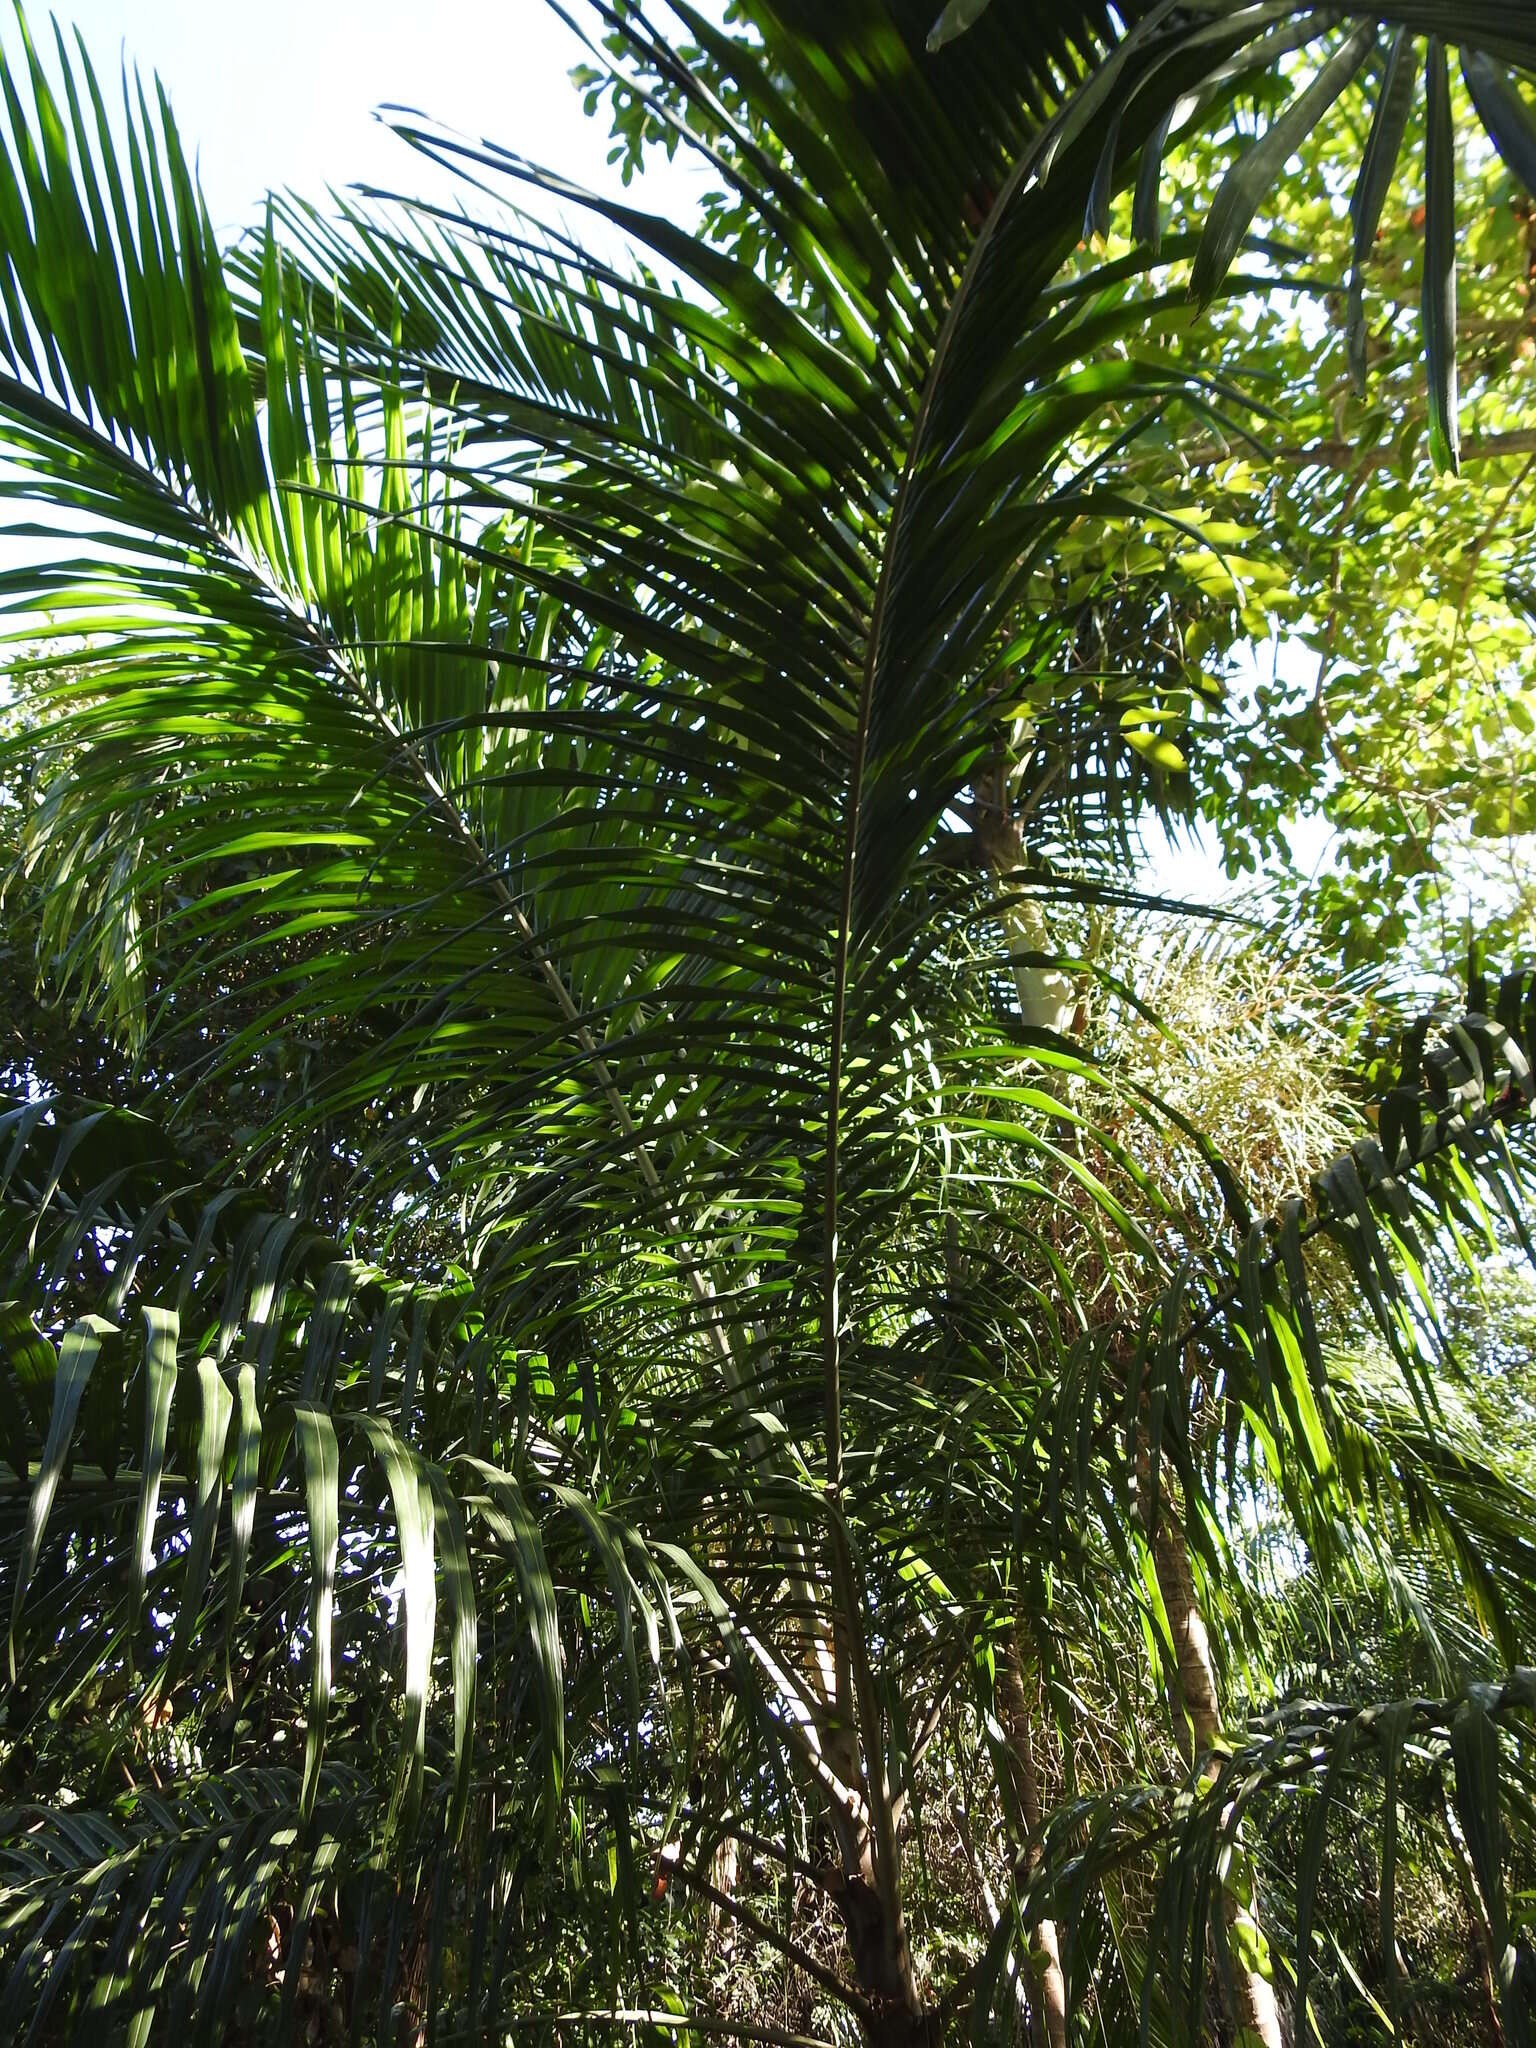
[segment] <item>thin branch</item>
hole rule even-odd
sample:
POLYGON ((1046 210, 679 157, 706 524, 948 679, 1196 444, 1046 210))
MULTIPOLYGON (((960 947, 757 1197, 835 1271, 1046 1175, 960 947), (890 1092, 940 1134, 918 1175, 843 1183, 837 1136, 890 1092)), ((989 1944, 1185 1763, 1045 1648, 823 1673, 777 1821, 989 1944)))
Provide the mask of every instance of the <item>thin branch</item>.
MULTIPOLYGON (((1275 448, 1266 451, 1270 463, 1288 469, 1327 468, 1342 471, 1371 471, 1391 467, 1398 458, 1398 442, 1389 441, 1368 447, 1347 440, 1337 439, 1275 448)), ((1466 437, 1461 444, 1461 459, 1465 464, 1515 458, 1536 453, 1536 429, 1515 429, 1506 432, 1466 437)), ((1191 469, 1212 468, 1238 458, 1228 445, 1209 440, 1176 450, 1179 460, 1191 469)))
MULTIPOLYGON (((936 1736, 942 1723, 943 1710, 951 1696, 965 1668, 967 1654, 962 1651, 953 1661, 948 1671, 938 1685, 926 1716, 911 1745, 908 1760, 909 1770, 914 1769, 936 1736)), ((910 1789, 910 1785, 901 1787, 893 1799, 893 1813, 899 1826, 905 1811, 910 1789)))
MULTIPOLYGON (((731 1814, 717 1819, 685 1804, 678 1811, 678 1819, 699 1826, 708 1837, 734 1841, 785 1866, 791 1876, 803 1875, 830 1899, 834 1896, 832 1889, 818 1869, 802 1860, 787 1840, 775 1841, 745 1828, 731 1814)), ((656 1812, 667 1811, 660 1802, 643 1798, 636 1803, 656 1812)))
POLYGON ((875 2010, 860 1993, 749 1908, 714 1886, 708 1879, 662 1851, 660 1869, 706 1899, 748 1929, 757 1939, 771 1946, 864 2021, 872 2024, 875 2010))

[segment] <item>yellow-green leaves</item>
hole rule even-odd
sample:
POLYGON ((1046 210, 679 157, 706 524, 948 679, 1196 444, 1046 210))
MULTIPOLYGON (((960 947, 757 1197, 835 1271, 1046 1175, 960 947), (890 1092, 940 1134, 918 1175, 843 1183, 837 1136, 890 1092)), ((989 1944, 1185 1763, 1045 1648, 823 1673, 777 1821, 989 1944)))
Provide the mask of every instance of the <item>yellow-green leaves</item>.
POLYGON ((1187 766, 1185 756, 1174 742, 1158 732, 1142 727, 1135 727, 1126 732, 1127 743, 1153 766, 1172 773, 1183 773, 1187 766))

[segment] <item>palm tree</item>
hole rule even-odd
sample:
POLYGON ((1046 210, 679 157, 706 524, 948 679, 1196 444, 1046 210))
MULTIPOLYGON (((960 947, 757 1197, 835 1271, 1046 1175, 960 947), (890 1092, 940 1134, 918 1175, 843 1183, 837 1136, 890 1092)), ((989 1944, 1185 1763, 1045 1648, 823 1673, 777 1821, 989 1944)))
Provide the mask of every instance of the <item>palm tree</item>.
POLYGON ((10 1660, 5 2013, 18 2028, 273 2029, 335 1980, 354 2040, 418 2012, 467 2036, 584 2012, 709 2027, 661 2005, 647 1889, 707 1901, 876 2041, 924 2041, 1023 2009, 1054 2045, 1087 1995, 1105 2028, 1188 2038, 1204 2026, 1208 1946, 1229 2035, 1270 2043, 1304 2013, 1329 1812, 1379 1764, 1389 1813, 1420 1778, 1448 1788, 1447 1857, 1465 1851, 1505 2027, 1519 2034, 1531 1963, 1508 1898, 1500 1825, 1525 1845, 1532 1547, 1526 1497, 1438 1406, 1434 1250, 1515 1231, 1535 998, 1520 971, 1371 1070, 1380 1111, 1267 1221, 1206 1128, 1084 1034, 1135 1001, 1095 933, 1132 889, 1137 819, 1188 804, 1176 731, 1212 743, 1180 637, 1210 581, 1126 551, 1149 535, 1201 552, 1199 508, 1148 482, 1147 450, 1257 419, 1234 364, 1201 358, 1188 303, 1274 284, 1247 231, 1288 158, 1341 95, 1374 108, 1355 207, 1363 272, 1414 79, 1428 91, 1426 336, 1435 460, 1456 460, 1449 35, 1492 141, 1529 176, 1531 120, 1506 67, 1536 64, 1536 30, 1504 6, 952 5, 937 26, 906 0, 744 6, 737 30, 678 4, 591 7, 595 51, 647 131, 702 153, 728 192, 713 236, 580 192, 508 151, 399 118, 407 141, 464 174, 464 206, 272 202, 262 229, 220 250, 165 106, 132 87, 115 128, 84 52, 6 80, 0 402, 30 723, 17 741, 13 913, 84 1020, 18 1059, 3 1151, 10 1660), (1438 1697, 1275 1705, 1273 1638, 1235 1554, 1257 1502, 1272 1503, 1342 1612, 1367 1555, 1439 1558, 1487 1632, 1438 1697), (923 1787, 944 1744, 984 1774, 986 1922, 964 1961, 923 1955, 923 1787), (1160 231, 1161 157, 1284 63, 1299 82, 1190 231, 1160 231), (1288 1962, 1257 1881, 1265 1800, 1312 1797, 1288 1962), (1072 1639, 1098 1639, 1126 1733, 1112 1773, 1077 1743, 1065 1674, 1072 1639), (729 1838, 835 1915, 840 1946, 758 1911, 713 1851, 729 1838), (617 264, 513 201, 518 189, 603 216, 633 252, 617 264), (1340 1332, 1377 1330, 1392 1375, 1352 1373, 1340 1332), (1131 253, 1083 248, 1134 192, 1131 253))

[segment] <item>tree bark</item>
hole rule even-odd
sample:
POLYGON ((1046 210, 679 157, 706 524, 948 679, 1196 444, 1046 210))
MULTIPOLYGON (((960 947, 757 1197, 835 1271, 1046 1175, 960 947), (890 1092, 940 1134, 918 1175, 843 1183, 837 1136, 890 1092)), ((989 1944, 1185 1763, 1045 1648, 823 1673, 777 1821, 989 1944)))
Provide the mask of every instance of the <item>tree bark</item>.
MULTIPOLYGON (((1050 953, 1049 933, 1039 905, 1025 898, 1014 898, 999 914, 1023 1025, 1065 1034, 1071 1027, 1077 1003, 1077 990, 1071 978, 1059 969, 1031 962, 1029 956, 1050 953)), ((972 832, 994 884, 1006 890, 1009 875, 1026 865, 1026 850, 1021 826, 1013 811, 1010 790, 1011 766, 1001 755, 973 776, 974 803, 968 809, 972 832)))
MULTIPOLYGON (((1026 1853, 1026 1874, 1032 1877, 1041 1860, 1040 1830, 1041 1805, 1031 1723, 1031 1705, 1024 1677, 1024 1660, 1016 1643, 1006 1648, 998 1668, 998 1690, 1002 1723, 1013 1768, 1015 1796, 1030 1840, 1026 1853)), ((1068 2018, 1066 1992, 1057 1927, 1052 1918, 1039 1919, 1030 1931, 1039 1957, 1033 1970, 1034 1992, 1031 2002, 1037 2048, 1068 2048, 1068 2018)))
POLYGON ((833 1808, 832 1830, 838 1846, 839 1864, 820 1874, 843 1922, 856 1981, 869 2000, 874 2014, 865 2029, 873 2045, 920 2043, 929 2039, 932 2018, 919 1998, 904 1926, 887 1912, 873 1877, 873 1846, 868 1827, 861 1817, 833 1808))
MULTIPOLYGON (((1221 1728, 1218 1693, 1207 1628, 1196 1598, 1184 1533, 1165 1498, 1150 1539, 1157 1579, 1176 1654, 1179 1696, 1173 1703, 1177 1738, 1189 1764, 1213 1750, 1221 1728)), ((1232 1863, 1222 1877, 1220 1909, 1223 1940, 1222 1993, 1236 2048, 1285 2048, 1285 2038, 1269 1967, 1268 1948, 1256 1916, 1252 1867, 1235 1844, 1232 1863)))

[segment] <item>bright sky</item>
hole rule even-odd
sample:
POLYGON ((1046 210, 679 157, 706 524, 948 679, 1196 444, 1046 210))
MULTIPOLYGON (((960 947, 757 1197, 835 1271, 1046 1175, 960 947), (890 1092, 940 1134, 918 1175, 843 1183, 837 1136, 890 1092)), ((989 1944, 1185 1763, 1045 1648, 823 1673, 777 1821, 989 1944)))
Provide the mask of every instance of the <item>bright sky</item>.
MULTIPOLYGON (((268 188, 290 187, 318 199, 326 187, 362 183, 425 189, 423 163, 373 116, 387 101, 411 106, 460 131, 498 142, 587 184, 618 192, 618 177, 606 164, 607 123, 587 120, 567 73, 585 55, 578 37, 543 0, 265 0, 254 10, 221 0, 60 0, 55 11, 66 32, 79 28, 108 98, 123 58, 165 83, 184 144, 196 157, 215 225, 223 232, 249 223, 268 188)), ((690 193, 702 189, 698 173, 663 164, 646 176, 646 203, 652 210, 691 211, 690 193)), ((26 9, 40 49, 52 36, 41 0, 26 9)), ((0 16, 0 42, 12 52, 19 44, 7 7, 0 16)))

